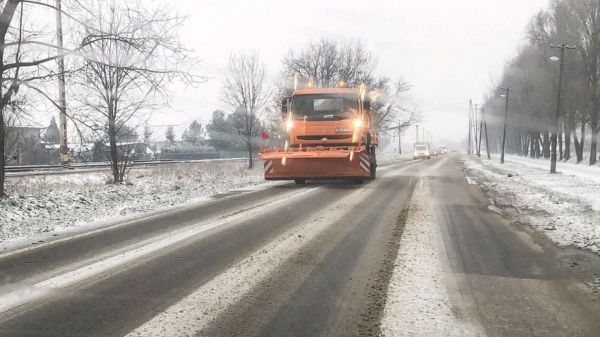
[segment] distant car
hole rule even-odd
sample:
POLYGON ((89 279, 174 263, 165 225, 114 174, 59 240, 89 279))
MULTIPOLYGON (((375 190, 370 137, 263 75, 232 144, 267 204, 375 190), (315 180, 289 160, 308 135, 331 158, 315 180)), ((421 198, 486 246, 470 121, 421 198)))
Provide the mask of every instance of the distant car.
POLYGON ((426 158, 430 160, 431 156, 428 146, 425 144, 416 144, 414 150, 413 155, 413 159, 422 159, 426 158))
POLYGON ((440 145, 438 149, 439 153, 443 155, 444 154, 448 154, 449 151, 448 150, 447 146, 443 145, 440 145))

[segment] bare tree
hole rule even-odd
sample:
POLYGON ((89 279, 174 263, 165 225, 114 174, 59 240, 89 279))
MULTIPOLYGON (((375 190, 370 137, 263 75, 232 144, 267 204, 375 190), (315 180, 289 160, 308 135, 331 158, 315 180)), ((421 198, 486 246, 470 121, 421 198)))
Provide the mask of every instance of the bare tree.
POLYGON ((116 1, 96 3, 97 10, 91 11, 87 17, 88 26, 81 36, 84 47, 80 52, 86 57, 82 69, 76 78, 80 95, 81 111, 76 117, 77 121, 93 129, 104 137, 109 143, 109 158, 114 183, 123 182, 131 157, 131 148, 118 143, 117 137, 125 126, 135 129, 146 121, 153 110, 168 104, 167 84, 176 79, 192 84, 202 79, 192 76, 190 70, 195 61, 177 39, 177 31, 183 22, 183 18, 171 15, 162 8, 146 11, 138 2, 116 1))
MULTIPOLYGON (((27 102, 29 98, 37 99, 36 110, 45 105, 57 110, 62 108, 46 90, 54 87, 47 84, 63 74, 71 74, 80 67, 103 62, 104 55, 95 54, 90 51, 98 51, 97 46, 108 40, 109 44, 117 41, 124 42, 119 35, 103 30, 106 25, 93 25, 97 13, 95 9, 98 2, 90 0, 66 0, 61 9, 55 6, 53 1, 31 0, 0 0, 0 160, 0 196, 4 195, 4 175, 7 128, 9 120, 8 113, 24 114, 23 102, 27 102), (64 47, 57 44, 54 37, 53 22, 49 20, 50 25, 39 25, 40 19, 54 18, 58 10, 62 14, 69 32, 86 32, 77 39, 66 37, 64 47), (74 60, 64 72, 57 69, 56 61, 69 58, 74 60)), ((123 1, 119 3, 125 10, 123 17, 124 22, 136 17, 139 6, 129 1, 132 6, 127 7, 123 1)), ((157 33, 149 22, 157 20, 149 20, 137 27, 143 30, 147 29, 146 34, 157 33)), ((161 34, 168 34, 169 30, 165 29, 161 34)), ((142 40, 134 40, 132 44, 139 43, 142 40)), ((166 22, 162 28, 170 28, 166 22)))
POLYGON ((265 83, 265 67, 260 61, 257 52, 251 52, 231 55, 229 62, 229 73, 227 78, 223 84, 223 94, 222 98, 223 102, 236 109, 236 113, 243 115, 243 135, 245 139, 248 153, 248 168, 251 169, 254 165, 254 145, 253 138, 257 135, 258 115, 269 101, 270 96, 270 92, 265 83))
POLYGON ((169 143, 169 144, 173 144, 175 141, 175 134, 174 127, 172 126, 168 126, 165 132, 165 140, 166 138, 169 143))
MULTIPOLYGON (((312 42, 298 52, 290 51, 283 61, 284 67, 282 72, 284 78, 292 79, 297 74, 302 82, 312 81, 316 87, 337 87, 341 82, 350 87, 357 87, 364 83, 371 93, 372 100, 371 107, 373 122, 378 130, 397 129, 401 123, 402 128, 413 124, 420 117, 415 109, 403 106, 406 94, 411 88, 410 84, 401 78, 393 82, 387 77, 379 78, 373 74, 376 62, 372 54, 361 41, 340 41, 323 38, 316 42, 312 42)), ((289 84, 281 83, 276 96, 275 105, 279 105, 282 98, 290 96, 291 89, 289 84)))
MULTIPOLYGON (((597 155, 598 117, 600 106, 600 2, 596 0, 555 0, 550 2, 549 9, 538 12, 531 20, 528 29, 528 43, 519 50, 517 55, 505 68, 500 82, 516 89, 517 93, 511 101, 507 142, 507 150, 522 155, 550 157, 550 135, 557 127, 554 117, 556 102, 559 64, 550 60, 557 53, 549 46, 554 43, 568 43, 576 46, 578 52, 570 54, 564 65, 564 87, 558 127, 558 141, 560 158, 568 160, 571 156, 571 149, 574 148, 578 163, 582 161, 588 125, 591 129, 590 156, 590 164, 595 163, 597 155)), ((499 131, 497 122, 504 109, 497 104, 498 94, 495 87, 490 93, 486 105, 490 114, 490 131, 493 143, 499 131)))
POLYGON ((149 145, 151 144, 152 140, 153 132, 148 123, 146 123, 144 124, 143 133, 143 138, 144 144, 149 145))
POLYGON ((391 84, 389 79, 383 78, 378 81, 370 91, 372 122, 376 129, 382 131, 388 129, 404 129, 419 121, 421 116, 417 109, 405 106, 405 96, 412 86, 402 78, 391 84))
POLYGON ((577 20, 576 32, 578 33, 577 40, 577 48, 582 58, 587 82, 590 88, 589 92, 590 96, 589 98, 591 107, 589 114, 590 124, 592 136, 591 141, 589 165, 595 164, 597 160, 597 147, 599 132, 598 117, 600 113, 600 96, 599 92, 600 88, 600 2, 596 0, 573 0, 565 2, 577 20))
POLYGON ((312 80, 315 86, 324 87, 336 87, 341 80, 352 86, 357 86, 363 83, 369 83, 373 81, 372 76, 373 70, 376 63, 368 50, 361 41, 343 42, 339 42, 335 40, 323 38, 316 42, 312 42, 306 47, 298 52, 290 51, 283 61, 285 68, 284 72, 289 79, 296 73, 305 81, 312 80))
POLYGON ((32 0, 7 0, 0 2, 0 138, 0 197, 5 195, 4 185, 5 179, 5 164, 9 156, 6 152, 10 146, 7 142, 8 128, 17 120, 28 116, 24 107, 29 101, 29 97, 33 94, 40 94, 46 98, 51 99, 42 89, 41 84, 57 76, 57 72, 53 69, 54 61, 69 53, 76 53, 77 46, 70 50, 62 49, 47 38, 49 34, 42 34, 32 27, 34 22, 27 14, 36 8, 54 14, 57 8, 45 2, 32 0))
POLYGON ((193 120, 188 127, 184 132, 182 136, 182 140, 186 142, 190 143, 194 146, 201 144, 205 140, 205 136, 206 132, 203 126, 195 120, 193 120))

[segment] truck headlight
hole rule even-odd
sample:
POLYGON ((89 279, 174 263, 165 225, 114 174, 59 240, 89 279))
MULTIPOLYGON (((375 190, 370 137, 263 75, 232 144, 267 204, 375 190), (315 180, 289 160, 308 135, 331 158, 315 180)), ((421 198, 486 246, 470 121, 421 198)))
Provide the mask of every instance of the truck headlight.
POLYGON ((362 120, 360 119, 355 119, 354 122, 354 127, 357 129, 361 127, 362 125, 362 120))
POLYGON ((290 119, 288 119, 286 123, 286 129, 288 133, 289 133, 291 129, 293 126, 293 121, 290 119))

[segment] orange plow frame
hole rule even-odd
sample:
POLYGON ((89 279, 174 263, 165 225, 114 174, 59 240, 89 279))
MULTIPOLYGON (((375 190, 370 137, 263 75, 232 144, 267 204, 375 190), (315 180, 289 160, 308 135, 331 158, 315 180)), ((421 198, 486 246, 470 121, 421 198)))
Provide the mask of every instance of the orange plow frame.
POLYGON ((264 162, 264 176, 266 180, 322 179, 349 178, 368 178, 371 174, 371 163, 370 156, 362 145, 357 147, 313 147, 305 149, 263 149, 260 155, 264 162))

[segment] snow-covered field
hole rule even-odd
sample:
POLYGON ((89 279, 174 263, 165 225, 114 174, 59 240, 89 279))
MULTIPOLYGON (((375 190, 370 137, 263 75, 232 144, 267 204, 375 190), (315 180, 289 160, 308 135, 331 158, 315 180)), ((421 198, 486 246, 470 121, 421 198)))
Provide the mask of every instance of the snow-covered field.
POLYGON ((248 171, 245 162, 216 161, 216 162, 188 163, 158 166, 131 171, 126 184, 116 185, 107 183, 110 178, 107 172, 89 172, 77 174, 18 177, 8 177, 7 182, 8 198, 0 199, 0 243, 38 235, 47 232, 55 232, 98 221, 133 214, 137 214, 168 206, 175 206, 189 202, 200 201, 211 195, 264 183, 262 163, 258 162, 255 169, 248 171))
POLYGON ((516 215, 518 221, 531 224, 535 228, 543 232, 552 240, 561 245, 571 245, 600 253, 600 168, 559 162, 557 166, 558 174, 549 174, 549 161, 512 156, 507 156, 505 164, 501 165, 498 159, 489 160, 470 157, 464 161, 467 178, 471 182, 476 183, 493 192, 495 205, 516 215))

